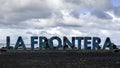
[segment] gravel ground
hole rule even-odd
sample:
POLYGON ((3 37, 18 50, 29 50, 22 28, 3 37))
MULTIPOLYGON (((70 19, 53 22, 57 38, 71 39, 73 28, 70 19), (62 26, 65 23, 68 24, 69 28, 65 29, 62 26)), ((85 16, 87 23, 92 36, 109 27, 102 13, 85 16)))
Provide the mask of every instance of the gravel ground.
POLYGON ((119 52, 117 53, 107 51, 105 52, 100 52, 84 51, 51 51, 47 50, 49 51, 13 51, 2 53, 0 55, 0 68, 120 68, 120 54, 119 52))

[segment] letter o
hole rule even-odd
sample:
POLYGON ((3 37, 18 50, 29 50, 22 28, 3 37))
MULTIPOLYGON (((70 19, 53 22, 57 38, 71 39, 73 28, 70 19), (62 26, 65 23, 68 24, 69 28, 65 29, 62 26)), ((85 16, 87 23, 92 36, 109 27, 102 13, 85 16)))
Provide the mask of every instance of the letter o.
POLYGON ((51 37, 48 41, 48 42, 50 46, 50 48, 53 48, 53 40, 57 40, 58 42, 58 47, 57 45, 58 48, 62 47, 62 41, 58 36, 55 36, 51 37))

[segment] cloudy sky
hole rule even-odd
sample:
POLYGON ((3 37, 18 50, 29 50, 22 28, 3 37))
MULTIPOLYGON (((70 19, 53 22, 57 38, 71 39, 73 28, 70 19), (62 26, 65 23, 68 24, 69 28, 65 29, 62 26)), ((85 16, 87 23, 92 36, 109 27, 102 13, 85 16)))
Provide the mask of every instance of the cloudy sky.
POLYGON ((120 43, 120 0, 0 0, 0 43, 5 43, 6 36, 10 36, 13 44, 14 43, 15 43, 18 36, 22 36, 24 40, 28 45, 30 41, 30 36, 45 36, 49 38, 49 37, 54 36, 59 36, 61 37, 66 36, 70 38, 72 36, 92 36, 90 37, 96 36, 101 37, 103 42, 106 37, 110 37, 113 42, 119 45, 120 43))

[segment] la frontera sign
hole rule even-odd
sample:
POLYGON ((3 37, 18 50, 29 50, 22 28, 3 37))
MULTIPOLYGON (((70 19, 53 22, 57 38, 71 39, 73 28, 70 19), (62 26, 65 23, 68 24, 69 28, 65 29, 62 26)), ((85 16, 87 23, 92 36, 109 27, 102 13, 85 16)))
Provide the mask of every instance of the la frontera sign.
MULTIPOLYGON (((48 46, 52 49, 54 46, 54 42, 52 41, 56 40, 58 43, 56 47, 59 48, 63 47, 64 46, 69 46, 71 48, 77 46, 77 49, 81 49, 82 44, 84 48, 82 49, 87 50, 88 50, 88 47, 90 47, 90 50, 97 50, 97 48, 104 50, 107 48, 111 49, 109 50, 113 49, 112 44, 112 43, 109 37, 106 37, 106 38, 102 47, 100 46, 101 40, 101 38, 99 37, 71 37, 71 40, 70 40, 65 36, 62 37, 64 38, 61 38, 57 36, 52 36, 52 37, 48 39, 47 37, 43 36, 32 36, 30 37, 31 43, 30 41, 31 46, 31 50, 34 50, 35 48, 36 43, 38 46, 39 44, 39 49, 41 49, 46 46, 48 46), (90 45, 92 46, 87 46, 90 45), (109 44, 109 48, 108 46, 109 44)), ((17 49, 18 46, 21 45, 22 49, 26 49, 26 46, 24 42, 24 38, 23 40, 21 36, 19 36, 16 42, 16 44, 15 44, 13 49, 17 49)), ((11 45, 10 40, 11 40, 9 35, 8 37, 7 35, 6 40, 6 47, 10 47, 11 45)))

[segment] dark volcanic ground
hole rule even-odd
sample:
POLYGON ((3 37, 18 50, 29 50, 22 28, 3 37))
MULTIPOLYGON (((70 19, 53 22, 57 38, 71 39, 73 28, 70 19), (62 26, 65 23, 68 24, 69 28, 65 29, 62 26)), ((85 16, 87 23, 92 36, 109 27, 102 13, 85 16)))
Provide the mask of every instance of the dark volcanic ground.
POLYGON ((10 51, 12 52, 7 52, 0 54, 0 68, 120 68, 120 53, 115 53, 107 51, 105 52, 100 52, 78 51, 10 51))

